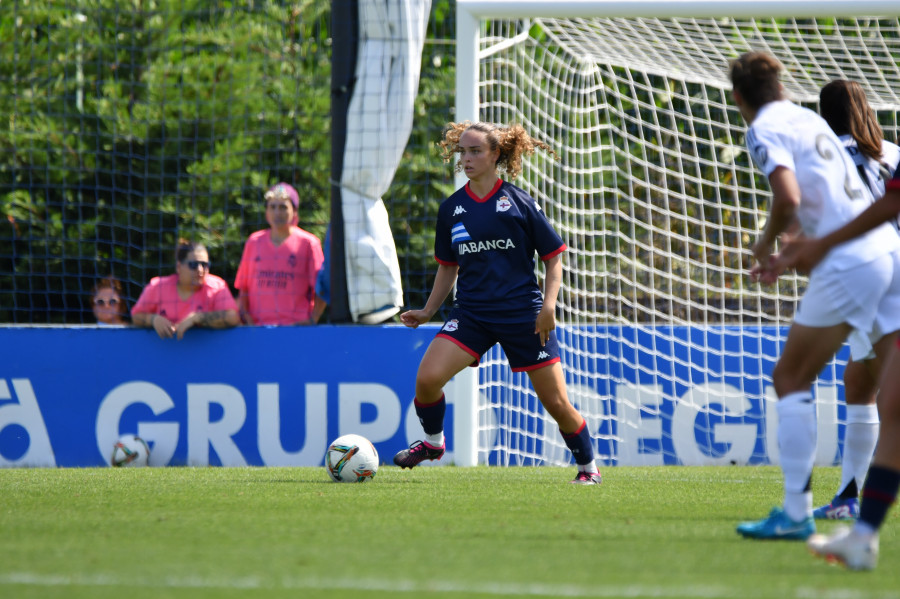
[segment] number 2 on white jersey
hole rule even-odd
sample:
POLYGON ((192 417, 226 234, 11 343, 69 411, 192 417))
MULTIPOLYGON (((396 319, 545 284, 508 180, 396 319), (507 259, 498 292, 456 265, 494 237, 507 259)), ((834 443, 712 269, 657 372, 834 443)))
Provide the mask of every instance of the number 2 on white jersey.
MULTIPOLYGON (((816 149, 820 156, 826 160, 831 161, 844 152, 843 148, 839 146, 833 138, 825 134, 819 134, 816 138, 815 143, 816 149)), ((844 170, 844 181, 843 186, 845 192, 850 199, 854 201, 867 199, 865 194, 861 189, 854 187, 850 173, 847 169, 845 161, 838 159, 844 170)))

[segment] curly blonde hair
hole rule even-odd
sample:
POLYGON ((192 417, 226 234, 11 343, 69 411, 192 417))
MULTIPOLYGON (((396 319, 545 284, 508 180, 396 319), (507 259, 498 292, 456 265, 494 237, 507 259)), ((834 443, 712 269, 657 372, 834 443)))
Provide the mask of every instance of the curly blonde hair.
MULTIPOLYGON (((441 149, 441 156, 444 162, 450 162, 455 154, 460 153, 459 140, 463 133, 470 129, 483 133, 492 151, 499 149, 499 157, 495 165, 498 170, 505 171, 510 179, 515 179, 522 171, 522 156, 531 154, 537 149, 545 150, 557 160, 559 156, 548 144, 531 137, 521 125, 514 124, 503 126, 482 122, 465 121, 460 123, 450 122, 444 129, 443 139, 438 144, 441 149)), ((455 167, 455 172, 460 172, 463 167, 461 161, 457 160, 455 167)))

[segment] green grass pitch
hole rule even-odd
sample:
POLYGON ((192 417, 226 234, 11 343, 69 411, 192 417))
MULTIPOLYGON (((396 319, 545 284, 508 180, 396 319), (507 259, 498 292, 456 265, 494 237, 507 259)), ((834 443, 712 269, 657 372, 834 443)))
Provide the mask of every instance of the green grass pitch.
MULTIPOLYGON (((602 487, 569 485, 575 468, 438 467, 403 471, 383 465, 372 483, 335 485, 321 468, 0 469, 0 597, 7 598, 321 598, 456 597, 460 598, 545 597, 875 599, 900 596, 900 527, 895 510, 882 532, 880 568, 868 573, 849 572, 811 557, 802 543, 743 540, 734 532, 738 521, 762 517, 781 500, 781 471, 772 467, 605 467, 602 487)), ((837 468, 819 468, 814 479, 817 502, 831 498, 839 474, 837 468)))

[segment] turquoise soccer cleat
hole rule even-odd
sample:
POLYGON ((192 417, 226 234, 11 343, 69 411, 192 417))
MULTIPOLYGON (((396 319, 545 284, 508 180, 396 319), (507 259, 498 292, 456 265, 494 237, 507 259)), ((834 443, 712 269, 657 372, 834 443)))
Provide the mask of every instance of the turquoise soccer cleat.
POLYGON ((778 540, 805 540, 816 532, 814 518, 808 517, 800 521, 794 521, 789 518, 782 508, 774 507, 768 517, 761 520, 745 522, 738 525, 737 532, 746 538, 778 540))

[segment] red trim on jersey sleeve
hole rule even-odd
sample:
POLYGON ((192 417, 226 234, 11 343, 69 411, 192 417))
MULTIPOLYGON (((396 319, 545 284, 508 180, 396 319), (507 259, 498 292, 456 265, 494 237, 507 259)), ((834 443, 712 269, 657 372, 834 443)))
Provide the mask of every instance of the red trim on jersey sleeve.
POLYGON ((560 248, 544 256, 541 256, 541 261, 545 261, 549 260, 565 251, 566 251, 567 247, 564 243, 560 248))
POLYGON ((439 264, 447 266, 457 266, 458 264, 457 262, 453 261, 447 261, 443 260, 436 256, 435 255, 435 259, 439 264))

